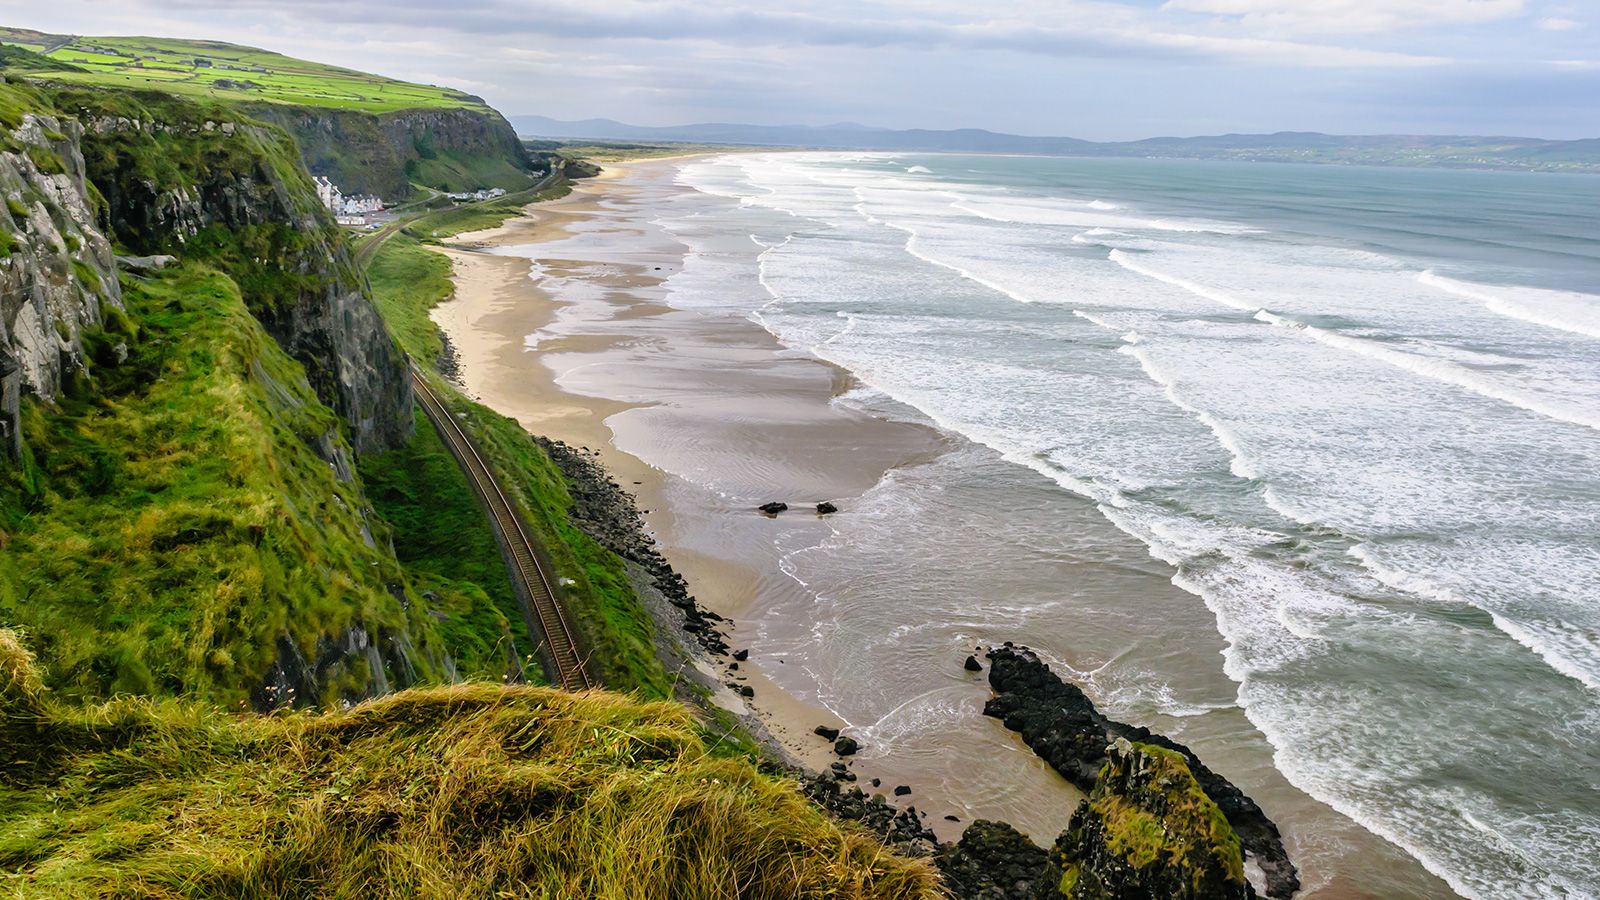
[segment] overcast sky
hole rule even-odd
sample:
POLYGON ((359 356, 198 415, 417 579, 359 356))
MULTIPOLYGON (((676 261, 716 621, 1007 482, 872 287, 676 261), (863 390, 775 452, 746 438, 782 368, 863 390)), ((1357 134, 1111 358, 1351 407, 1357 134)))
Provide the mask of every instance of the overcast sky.
POLYGON ((786 125, 852 121, 892 127, 969 128, 1102 139, 1275 130, 1528 135, 1559 138, 1600 137, 1600 0, 859 0, 660 0, 450 0, 0 0, 3 24, 76 34, 148 34, 229 40, 405 79, 450 85, 480 94, 506 114, 532 113, 565 119, 606 117, 649 126, 717 120, 786 125))

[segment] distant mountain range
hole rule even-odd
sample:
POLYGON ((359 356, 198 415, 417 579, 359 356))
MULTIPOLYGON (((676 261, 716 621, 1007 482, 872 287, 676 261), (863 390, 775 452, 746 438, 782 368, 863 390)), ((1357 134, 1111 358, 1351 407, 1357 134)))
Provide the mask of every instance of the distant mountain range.
POLYGON ((978 129, 940 130, 897 130, 847 123, 823 126, 772 126, 715 123, 662 127, 637 126, 606 119, 564 121, 531 115, 509 116, 520 136, 552 139, 868 150, 1007 153, 1071 156, 1151 157, 1412 166, 1430 166, 1600 173, 1600 138, 1563 141, 1532 138, 1406 135, 1339 136, 1310 132, 1281 132, 1273 134, 1233 134, 1191 138, 1162 137, 1126 142, 1095 142, 1066 137, 1021 136, 978 129))

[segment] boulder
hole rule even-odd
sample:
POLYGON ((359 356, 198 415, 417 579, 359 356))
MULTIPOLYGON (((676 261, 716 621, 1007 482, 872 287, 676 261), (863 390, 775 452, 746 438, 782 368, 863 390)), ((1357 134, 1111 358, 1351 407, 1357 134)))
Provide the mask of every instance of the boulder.
POLYGON ((834 742, 834 750, 837 755, 842 756, 854 755, 859 749, 859 745, 857 741, 849 737, 841 736, 834 742))
POLYGON ((965 670, 972 672, 980 672, 983 668, 974 655, 969 655, 965 660, 963 665, 965 670))
POLYGON ((784 502, 774 501, 763 504, 757 508, 759 511, 769 516, 774 516, 788 509, 788 505, 784 502))
POLYGON ((894 796, 905 796, 912 793, 912 789, 906 785, 898 785, 893 790, 894 796))
POLYGON ((838 738, 840 733, 839 729, 823 725, 819 725, 814 728, 814 734, 818 735, 830 741, 834 741, 838 738))
POLYGON ((816 511, 818 515, 826 515, 834 513, 838 511, 837 506, 831 502, 823 501, 816 504, 816 511))

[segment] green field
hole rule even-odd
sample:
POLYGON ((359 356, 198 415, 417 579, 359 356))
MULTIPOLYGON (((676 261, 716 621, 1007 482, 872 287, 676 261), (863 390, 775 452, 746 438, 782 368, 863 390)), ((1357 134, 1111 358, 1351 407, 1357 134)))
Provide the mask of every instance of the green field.
POLYGON ((0 42, 21 46, 83 70, 49 73, 53 81, 124 88, 154 88, 169 92, 233 102, 268 102, 380 112, 421 108, 451 108, 488 109, 481 99, 447 88, 405 82, 325 64, 294 59, 277 53, 222 42, 144 37, 91 37, 50 35, 18 29, 0 28, 0 42))

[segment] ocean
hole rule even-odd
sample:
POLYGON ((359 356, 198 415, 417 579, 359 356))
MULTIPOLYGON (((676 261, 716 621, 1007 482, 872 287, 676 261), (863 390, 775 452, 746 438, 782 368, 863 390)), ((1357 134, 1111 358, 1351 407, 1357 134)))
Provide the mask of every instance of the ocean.
MULTIPOLYGON (((983 638, 1033 641, 1113 713, 1226 747, 1229 728, 1253 729, 1269 743, 1271 764, 1295 788, 1403 851, 1464 896, 1600 897, 1600 178, 1493 172, 1177 161, 884 154, 736 154, 682 162, 657 224, 686 246, 685 264, 666 284, 673 307, 751 317, 796 352, 816 355, 853 373, 861 385, 838 402, 938 425, 966 448, 884 479, 825 538, 783 548, 783 570, 808 601, 764 612, 771 634, 790 633, 785 687, 862 725, 870 742, 909 741, 972 707, 933 690, 908 700, 861 685, 883 654, 955 653, 983 638), (1105 567, 1167 577, 1193 603, 1144 606, 1136 591, 1087 591, 1099 535, 1111 531, 1143 552, 1106 551, 1105 567)), ((1301 834, 1301 854, 1336 859, 1340 851, 1301 834)))

